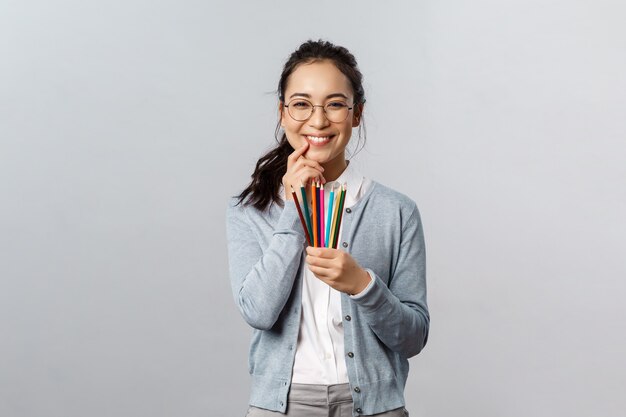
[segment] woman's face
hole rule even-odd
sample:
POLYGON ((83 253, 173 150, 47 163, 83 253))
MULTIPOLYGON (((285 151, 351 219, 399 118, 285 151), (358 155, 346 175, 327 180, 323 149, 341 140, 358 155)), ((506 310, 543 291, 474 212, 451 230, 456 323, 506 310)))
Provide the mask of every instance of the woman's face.
POLYGON ((288 78, 285 94, 285 103, 278 103, 281 116, 281 123, 289 142, 294 149, 301 147, 306 140, 310 145, 304 157, 314 160, 325 166, 345 167, 345 149, 350 139, 352 132, 352 128, 359 125, 359 113, 356 108, 350 110, 345 120, 340 122, 332 122, 327 119, 322 107, 314 107, 313 113, 309 119, 304 121, 297 121, 292 118, 283 104, 288 104, 296 98, 305 99, 316 105, 323 106, 332 101, 342 101, 353 108, 353 92, 348 78, 330 61, 320 61, 311 63, 299 65, 288 78), (316 139, 311 137, 323 138, 316 139))

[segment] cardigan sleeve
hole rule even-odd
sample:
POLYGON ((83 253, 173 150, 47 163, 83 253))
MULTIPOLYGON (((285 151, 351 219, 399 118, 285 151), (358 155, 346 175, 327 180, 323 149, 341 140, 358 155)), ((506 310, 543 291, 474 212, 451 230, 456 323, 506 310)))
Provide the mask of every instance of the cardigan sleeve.
POLYGON ((277 320, 289 297, 302 259, 305 239, 294 202, 287 200, 275 228, 269 244, 265 249, 260 246, 246 213, 247 207, 236 206, 232 200, 227 208, 227 232, 229 267, 232 291, 237 305, 245 321, 252 327, 263 330, 271 329, 277 320))
POLYGON ((363 297, 353 298, 353 302, 357 304, 372 330, 382 342, 392 350, 409 358, 418 354, 426 344, 428 337, 430 319, 426 297, 426 278, 424 237, 418 208, 414 206, 413 210, 402 230, 397 264, 389 279, 388 285, 369 268, 364 268, 375 278, 371 289, 363 297))

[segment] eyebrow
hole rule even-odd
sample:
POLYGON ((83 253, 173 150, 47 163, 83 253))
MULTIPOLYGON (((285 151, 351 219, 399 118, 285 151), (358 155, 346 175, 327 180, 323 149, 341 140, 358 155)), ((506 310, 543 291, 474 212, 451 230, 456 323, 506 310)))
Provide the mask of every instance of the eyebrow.
MULTIPOLYGON (((348 97, 345 94, 341 93, 333 93, 326 96, 326 99, 328 99, 336 97, 341 97, 346 99, 347 101, 348 97)), ((294 93, 289 97, 290 99, 294 97, 295 96, 302 96, 307 98, 311 98, 311 95, 306 93, 294 93)))

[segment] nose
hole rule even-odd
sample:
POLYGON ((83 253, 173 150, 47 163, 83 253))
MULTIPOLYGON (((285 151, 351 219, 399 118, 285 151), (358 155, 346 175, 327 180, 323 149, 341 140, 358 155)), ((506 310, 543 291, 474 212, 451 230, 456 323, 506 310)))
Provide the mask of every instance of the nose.
POLYGON ((330 122, 326 117, 323 106, 314 106, 313 109, 313 113, 309 119, 308 122, 310 126, 315 128, 320 129, 327 126, 330 122))

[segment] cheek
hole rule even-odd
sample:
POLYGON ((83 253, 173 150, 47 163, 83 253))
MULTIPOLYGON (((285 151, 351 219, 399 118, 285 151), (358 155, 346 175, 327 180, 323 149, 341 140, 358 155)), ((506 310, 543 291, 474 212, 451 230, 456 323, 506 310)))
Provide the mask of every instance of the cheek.
POLYGON ((292 144, 301 145, 305 140, 302 136, 303 131, 302 128, 303 124, 296 123, 287 121, 285 124, 283 129, 288 139, 292 144))
POLYGON ((292 147, 292 148, 296 149, 302 146, 303 140, 300 135, 298 131, 298 126, 294 126, 287 121, 284 126, 283 129, 288 141, 292 147))
POLYGON ((352 132, 352 128, 350 124, 341 127, 342 142, 348 142, 351 136, 352 132))
POLYGON ((301 141, 299 141, 297 135, 294 135, 287 131, 285 131, 285 135, 287 136, 287 140, 291 146, 294 150, 300 147, 301 145, 301 141))
POLYGON ((299 135, 297 129, 287 123, 283 128, 284 131, 287 136, 287 137, 291 142, 300 140, 299 139, 299 135))

